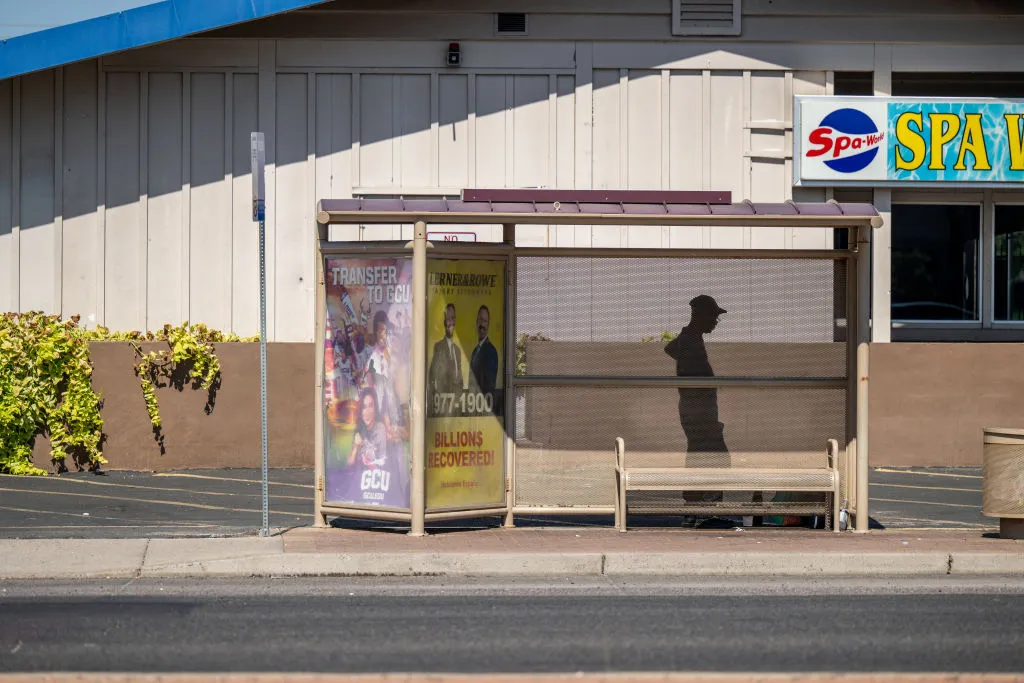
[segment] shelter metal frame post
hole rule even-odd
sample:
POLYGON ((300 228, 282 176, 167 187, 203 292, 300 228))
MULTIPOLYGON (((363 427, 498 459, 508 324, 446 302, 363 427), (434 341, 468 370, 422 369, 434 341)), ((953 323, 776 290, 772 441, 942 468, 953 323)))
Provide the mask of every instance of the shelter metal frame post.
POLYGON ((425 366, 426 362, 427 268, 427 227, 425 221, 417 220, 414 225, 413 246, 412 337, 412 375, 410 397, 410 410, 411 432, 410 436, 411 484, 410 498, 411 514, 410 536, 423 536, 425 521, 425 414, 426 379, 425 366))
MULTIPOLYGON (((858 288, 859 256, 857 248, 857 232, 854 228, 847 230, 849 249, 851 256, 847 261, 848 267, 844 285, 846 301, 847 394, 846 398, 847 414, 847 440, 843 465, 843 475, 845 479, 844 494, 846 498, 844 507, 848 510, 855 509, 856 504, 857 458, 857 406, 858 384, 857 359, 859 319, 858 306, 858 288)), ((836 529, 840 528, 837 520, 836 529)))
POLYGON ((856 417, 857 421, 856 508, 855 529, 856 533, 867 533, 869 528, 868 489, 869 466, 868 414, 869 392, 869 349, 871 314, 871 230, 864 228, 856 228, 858 250, 857 287, 857 357, 856 368, 857 386, 856 417))
POLYGON ((515 446, 514 431, 516 422, 515 407, 515 394, 511 383, 515 374, 516 352, 516 324, 515 313, 516 287, 515 224, 507 223, 503 225, 503 242, 513 248, 507 259, 505 309, 505 410, 504 414, 506 479, 505 491, 507 510, 504 516, 503 527, 514 528, 515 476, 515 446))
POLYGON ((328 526, 326 515, 323 510, 325 490, 324 455, 324 414, 323 397, 324 365, 324 343, 326 308, 326 283, 324 265, 324 254, 321 245, 327 240, 328 226, 319 224, 315 233, 316 244, 315 259, 316 304, 314 338, 314 461, 314 501, 314 527, 321 528, 328 526))

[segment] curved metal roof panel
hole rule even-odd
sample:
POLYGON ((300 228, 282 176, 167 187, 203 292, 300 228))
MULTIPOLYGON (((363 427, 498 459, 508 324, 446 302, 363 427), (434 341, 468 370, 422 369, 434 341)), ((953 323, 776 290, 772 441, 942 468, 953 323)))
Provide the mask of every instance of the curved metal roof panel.
POLYGON ((10 38, 0 42, 0 79, 7 78, 126 50, 162 42, 318 4, 326 0, 161 0, 151 4, 107 15, 10 38))
POLYGON ((474 223, 483 222, 504 223, 646 224, 653 225, 692 224, 834 227, 861 225, 880 226, 882 221, 872 204, 826 202, 822 203, 805 203, 801 202, 767 203, 744 202, 723 204, 702 204, 658 202, 490 201, 469 201, 450 199, 356 198, 356 199, 320 199, 317 221, 321 223, 389 223, 422 220, 433 223, 474 223))

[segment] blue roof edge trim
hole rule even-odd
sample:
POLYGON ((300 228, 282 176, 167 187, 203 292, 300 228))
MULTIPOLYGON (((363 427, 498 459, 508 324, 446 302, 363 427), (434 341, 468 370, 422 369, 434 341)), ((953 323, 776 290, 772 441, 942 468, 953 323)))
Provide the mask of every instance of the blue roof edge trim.
POLYGON ((0 42, 0 80, 122 51, 162 42, 323 3, 327 0, 162 0, 154 3, 116 13, 10 38, 0 42))

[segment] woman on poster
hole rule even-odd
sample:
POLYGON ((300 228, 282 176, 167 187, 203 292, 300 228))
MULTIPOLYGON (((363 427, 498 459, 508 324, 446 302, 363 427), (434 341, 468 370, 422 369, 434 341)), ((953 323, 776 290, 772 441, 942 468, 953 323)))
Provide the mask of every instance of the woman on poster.
POLYGON ((373 387, 362 390, 359 397, 359 411, 356 431, 347 463, 352 490, 350 499, 357 503, 395 507, 408 507, 408 471, 402 465, 404 450, 401 443, 396 444, 389 441, 387 428, 379 416, 377 396, 373 387))

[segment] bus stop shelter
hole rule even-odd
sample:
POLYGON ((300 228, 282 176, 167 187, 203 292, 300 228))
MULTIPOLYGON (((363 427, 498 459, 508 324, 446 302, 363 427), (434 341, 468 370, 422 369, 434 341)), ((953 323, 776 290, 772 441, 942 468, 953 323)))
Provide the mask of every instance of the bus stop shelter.
POLYGON ((816 454, 829 438, 840 442, 840 488, 859 533, 868 530, 868 348, 871 230, 882 222, 871 204, 732 202, 728 192, 561 190, 464 190, 460 199, 321 199, 316 218, 316 523, 323 526, 330 515, 409 522, 412 535, 423 535, 426 521, 495 515, 512 525, 516 514, 611 514, 614 510, 614 438, 623 437, 640 460, 677 467, 697 445, 692 416, 706 413, 718 426, 719 446, 707 449, 726 466, 790 466, 816 454), (545 226, 554 231, 589 226, 591 246, 528 247, 515 244, 520 226, 545 226), (391 226, 401 240, 330 241, 330 225, 391 226), (695 234, 721 235, 724 228, 748 235, 742 247, 685 247, 695 234), (499 242, 461 242, 451 226, 501 226, 499 242), (662 231, 658 247, 624 247, 623 231, 662 231), (836 240, 795 238, 819 230, 832 230, 836 240))

